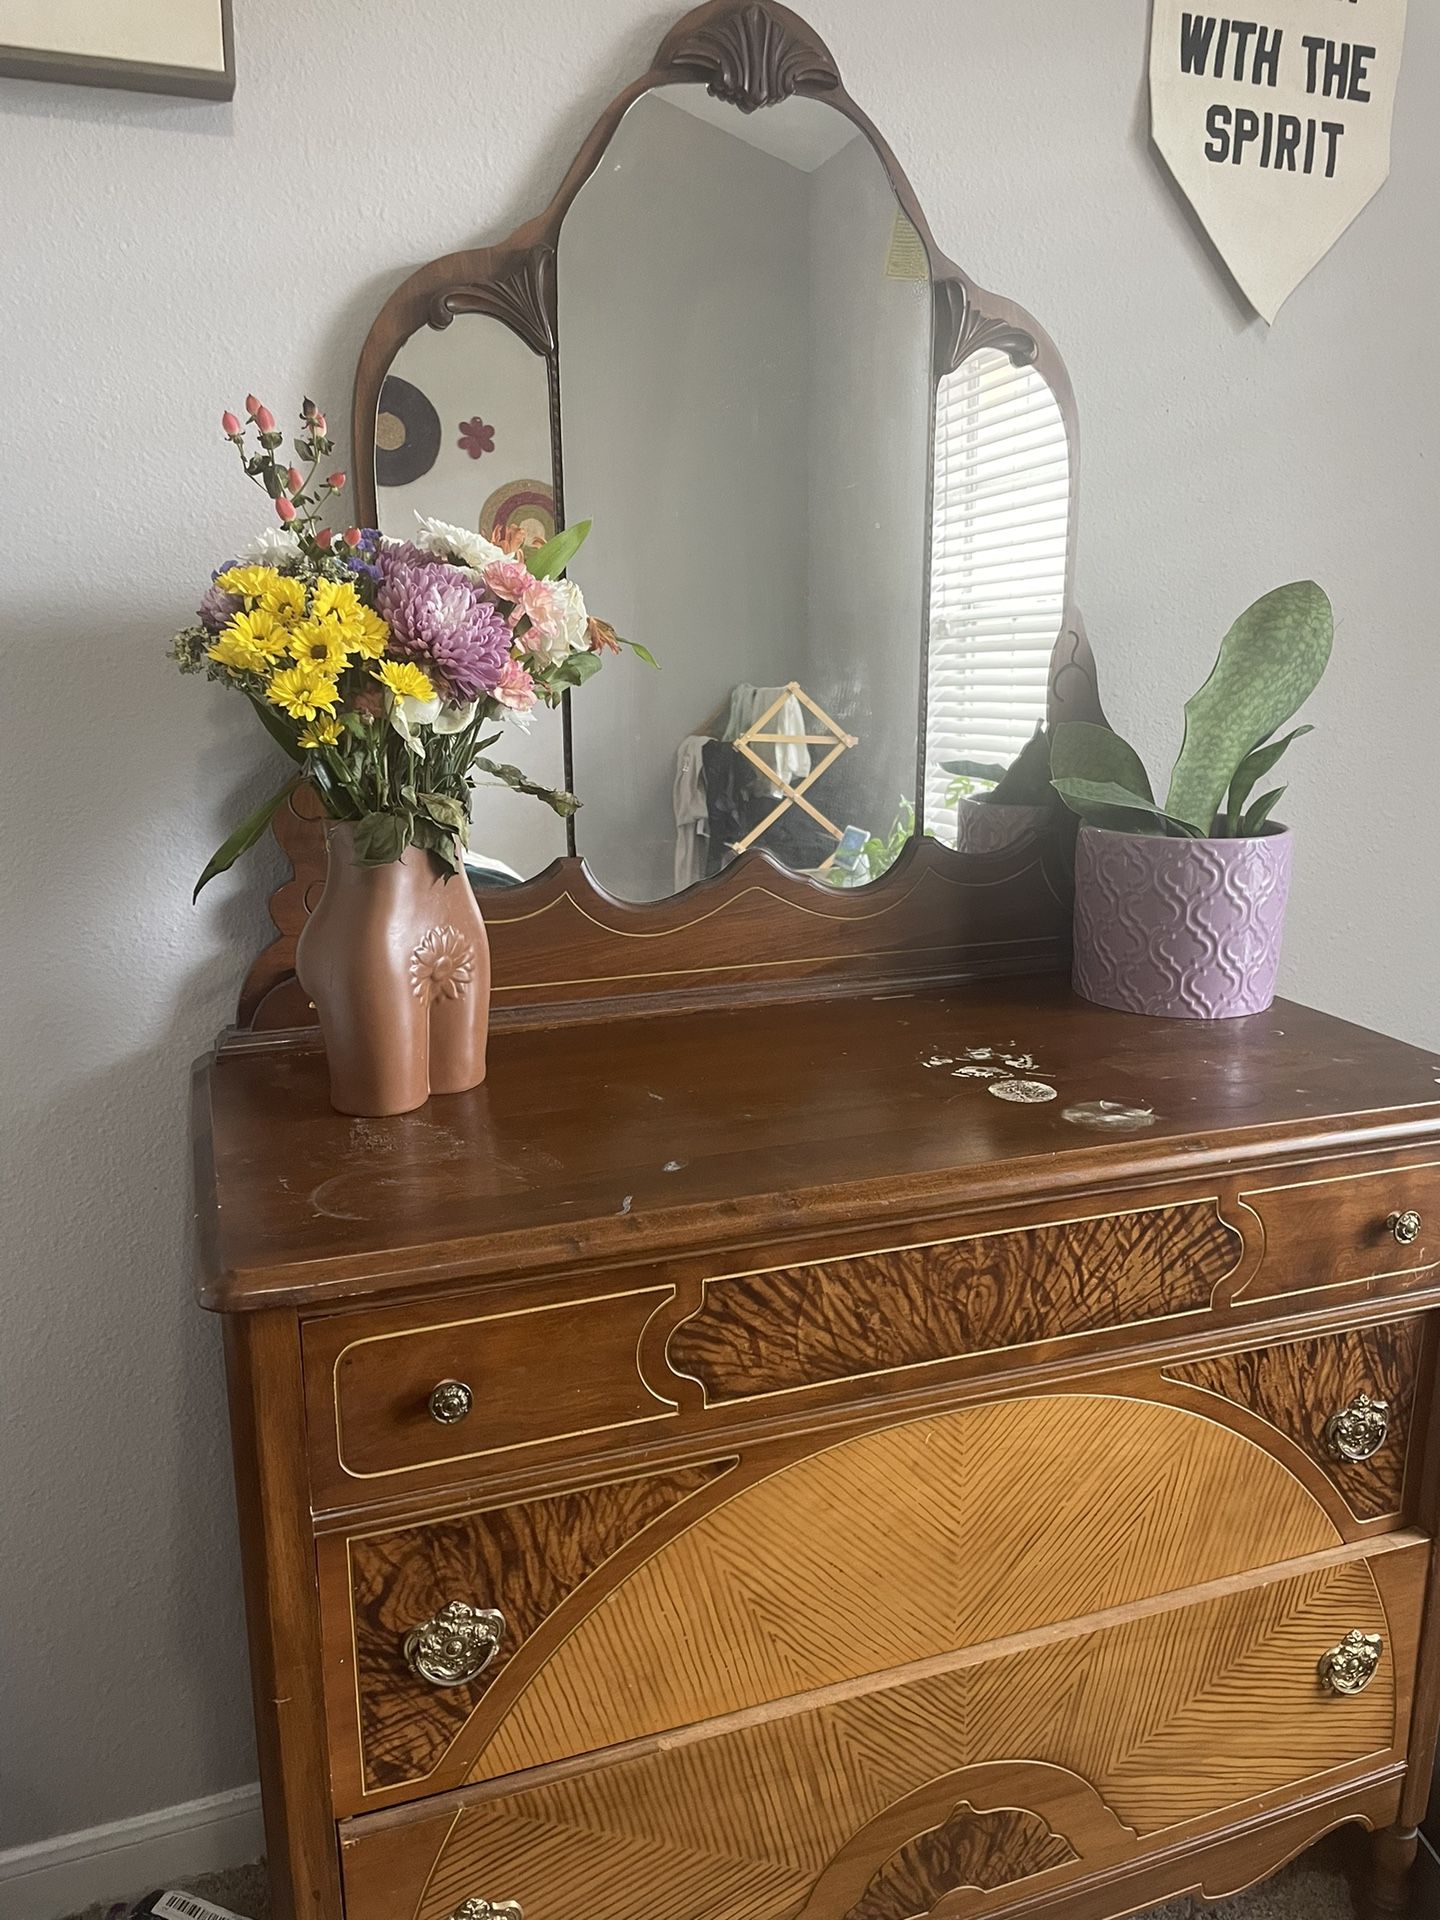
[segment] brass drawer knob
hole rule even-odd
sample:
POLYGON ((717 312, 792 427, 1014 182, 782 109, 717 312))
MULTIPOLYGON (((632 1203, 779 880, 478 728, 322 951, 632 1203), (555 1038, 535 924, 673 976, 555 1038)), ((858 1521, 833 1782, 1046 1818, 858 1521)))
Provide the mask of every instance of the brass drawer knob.
POLYGON ((441 1381, 432 1389, 428 1399, 429 1412, 435 1421, 444 1425, 454 1425, 464 1420, 473 1409, 474 1395, 470 1385, 458 1380, 448 1379, 441 1381))
POLYGON ((1382 1636, 1352 1630, 1340 1644, 1325 1655, 1318 1664, 1321 1686, 1335 1695, 1352 1696, 1362 1694, 1376 1677, 1384 1650, 1382 1636))
POLYGON ((1392 1213, 1388 1218, 1387 1225, 1395 1240, 1402 1246, 1412 1246, 1420 1237, 1423 1225, 1422 1219, 1419 1213, 1413 1210, 1392 1213))
POLYGON ((522 1908, 518 1903, 510 1901, 495 1903, 479 1898, 471 1898, 464 1901, 450 1916, 450 1920, 523 1920, 522 1908))
POLYGON ((403 1656, 414 1675, 432 1685, 443 1688, 469 1684, 481 1675, 497 1655, 507 1626, 503 1614, 495 1610, 478 1608, 464 1601, 451 1601, 432 1618, 408 1632, 403 1643, 403 1656))
POLYGON ((1359 1464, 1373 1459, 1385 1446, 1389 1433, 1390 1411, 1388 1403, 1374 1400, 1367 1394, 1361 1393, 1345 1408, 1331 1417, 1324 1430, 1325 1445, 1332 1458, 1343 1464, 1359 1464))

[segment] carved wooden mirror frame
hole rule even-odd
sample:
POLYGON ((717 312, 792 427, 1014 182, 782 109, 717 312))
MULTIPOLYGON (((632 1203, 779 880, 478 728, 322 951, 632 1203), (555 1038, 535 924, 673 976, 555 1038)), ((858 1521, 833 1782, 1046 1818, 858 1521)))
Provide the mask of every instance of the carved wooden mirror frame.
MULTIPOLYGON (((683 994, 686 1004, 783 997, 1060 968, 1069 962, 1069 896, 1064 845, 1042 835, 999 855, 970 856, 917 837, 882 878, 857 891, 838 890, 789 870, 753 849, 716 876, 666 900, 638 906, 607 896, 573 853, 522 885, 485 898, 485 916, 493 951, 495 1023, 589 1017, 683 994)), ((510 328, 547 366, 557 519, 564 515, 556 261, 561 222, 634 101, 662 84, 693 83, 749 114, 797 95, 826 102, 847 116, 870 141, 929 257, 934 292, 933 375, 936 385, 978 350, 997 349, 1043 375, 1063 412, 1071 476, 1064 618, 1051 664, 1050 718, 1101 718, 1092 657, 1073 598, 1078 504, 1078 437, 1072 388, 1056 347, 1019 305, 981 289, 939 250, 910 184, 885 140, 847 93, 830 50, 797 14, 768 0, 711 0, 685 16, 664 39, 651 68, 615 97, 583 145, 549 207, 497 246, 453 253, 419 268, 386 301, 362 348, 354 389, 353 452, 361 524, 375 524, 375 426, 380 387, 399 347, 420 327, 445 328, 458 314, 488 315, 510 328)), ((303 788, 277 818, 274 831, 294 870, 269 903, 280 937, 255 961, 241 994, 239 1024, 268 1029, 313 1025, 315 1015, 293 975, 295 942, 324 882, 325 853, 318 802, 303 788)))

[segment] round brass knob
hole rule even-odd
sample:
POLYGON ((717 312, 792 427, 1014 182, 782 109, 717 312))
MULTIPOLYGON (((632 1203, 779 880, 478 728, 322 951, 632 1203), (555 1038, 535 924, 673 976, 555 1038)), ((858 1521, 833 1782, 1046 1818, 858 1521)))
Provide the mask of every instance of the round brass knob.
POLYGON ((1390 1409, 1388 1403, 1374 1400, 1367 1394, 1361 1393, 1345 1408, 1330 1418, 1324 1430, 1325 1445, 1332 1458, 1343 1464, 1360 1464, 1374 1458, 1384 1446, 1388 1437, 1390 1409))
POLYGON ((1420 1237, 1423 1225, 1421 1215, 1413 1210, 1392 1213, 1388 1218, 1387 1225, 1395 1240, 1402 1246, 1412 1246, 1420 1237))
POLYGON ((1352 1630, 1338 1646, 1322 1657, 1318 1668, 1321 1685, 1329 1692, 1342 1696, 1354 1696, 1362 1693, 1370 1686, 1378 1671, 1384 1648, 1381 1636, 1352 1630))
POLYGON ((403 1656, 414 1675, 432 1685, 445 1688, 469 1684, 481 1675, 497 1655, 507 1626, 503 1615, 495 1610, 478 1608, 464 1601, 451 1601, 432 1618, 409 1631, 403 1641, 403 1656))
POLYGON ((518 1903, 510 1901, 495 1903, 479 1898, 471 1898, 464 1901, 450 1916, 450 1920, 523 1920, 522 1908, 518 1903))
POLYGON ((437 1383, 429 1395, 428 1406, 431 1417, 440 1424, 452 1425, 463 1421, 473 1409, 474 1395, 470 1385, 458 1380, 448 1379, 437 1383))

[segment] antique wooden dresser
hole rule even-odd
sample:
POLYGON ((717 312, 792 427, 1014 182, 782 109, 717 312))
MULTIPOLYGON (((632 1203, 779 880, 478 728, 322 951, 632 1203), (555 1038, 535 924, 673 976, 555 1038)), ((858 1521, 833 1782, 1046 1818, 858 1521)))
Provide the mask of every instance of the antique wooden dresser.
POLYGON ((198 1081, 210 1254, 201 1292, 225 1317, 270 1860, 280 1920, 858 1920, 1129 1913, 1184 1889, 1218 1897, 1260 1879, 1329 1829, 1356 1820, 1379 1833, 1375 1915, 1398 1915, 1428 1789, 1440 1697, 1440 1623, 1433 1611, 1437 1467, 1429 1419, 1440 1269, 1440 1064, 1298 1006, 1218 1028, 1106 1014, 1049 978, 518 1028, 497 1036, 489 1085, 393 1121, 351 1121, 329 1111, 321 1054, 298 1035, 235 1035, 198 1081), (954 1069, 973 1048, 1031 1059, 1060 1099, 1009 1105, 954 1069), (1145 1133, 1105 1136, 1064 1117, 1096 1100, 1155 1109, 1145 1133))
POLYGON ((1185 1892, 1218 1898, 1258 1881, 1336 1827, 1375 1833, 1372 1920, 1404 1915, 1440 1718, 1440 1454, 1432 1416, 1440 1292, 1440 1060, 1295 1005, 1236 1022, 1145 1021, 1071 996, 1066 830, 1042 806, 1017 819, 951 785, 965 730, 1103 717, 1074 593, 1077 433, 1069 384, 1053 343, 1016 303, 984 292, 939 250, 912 189, 812 28, 783 6, 715 0, 685 18, 602 116, 547 210, 502 243, 421 266, 385 303, 360 358, 353 433, 362 522, 413 535, 416 505, 466 529, 562 523, 568 490, 598 527, 579 570, 595 605, 661 656, 662 674, 606 669, 611 709, 577 698, 563 744, 586 801, 563 854, 511 841, 491 788, 477 797, 475 834, 523 883, 485 896, 496 1005, 487 1084, 392 1120, 337 1115, 293 951, 325 872, 317 809, 303 787, 276 822, 295 874, 271 903, 279 933, 195 1092, 205 1304, 223 1314, 275 1920, 1112 1920, 1185 1892), (858 820, 870 877, 753 850, 694 884, 679 803, 677 740, 763 670, 841 718, 804 779, 776 764, 761 799, 831 835, 858 820))

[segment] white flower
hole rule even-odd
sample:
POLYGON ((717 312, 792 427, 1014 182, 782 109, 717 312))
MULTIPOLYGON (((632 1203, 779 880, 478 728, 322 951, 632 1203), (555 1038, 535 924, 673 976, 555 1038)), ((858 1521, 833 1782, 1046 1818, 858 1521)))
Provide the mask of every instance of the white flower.
POLYGON ((413 543, 422 550, 459 563, 479 573, 487 566, 506 557, 503 550, 477 533, 435 519, 417 514, 420 530, 413 543))
POLYGON ((423 745, 416 737, 416 730, 434 726, 441 712, 441 702, 438 696, 428 700, 421 700, 411 697, 396 698, 393 694, 387 694, 387 711, 390 724, 404 740, 411 752, 418 754, 423 752, 423 745))
POLYGON ((520 606, 531 625, 520 642, 527 652, 548 663, 560 662, 571 652, 588 648, 587 613, 580 587, 569 579, 551 581, 535 581, 525 591, 520 606))
POLYGON ((465 706, 457 707, 452 706, 442 707, 433 722, 434 731, 438 734, 445 735, 457 734, 469 726, 474 717, 476 706, 474 701, 465 706))
POLYGON ((297 535, 287 529, 269 528, 245 545, 238 556, 243 564, 270 566, 279 570, 297 562, 300 556, 300 543, 297 535))

